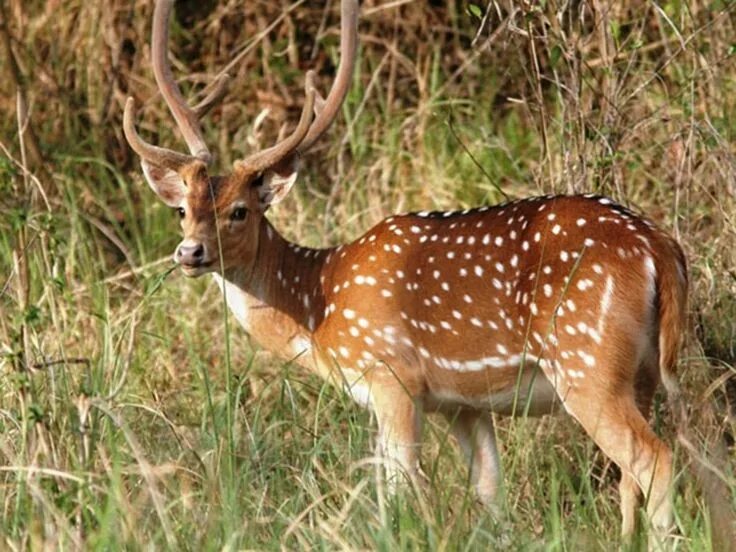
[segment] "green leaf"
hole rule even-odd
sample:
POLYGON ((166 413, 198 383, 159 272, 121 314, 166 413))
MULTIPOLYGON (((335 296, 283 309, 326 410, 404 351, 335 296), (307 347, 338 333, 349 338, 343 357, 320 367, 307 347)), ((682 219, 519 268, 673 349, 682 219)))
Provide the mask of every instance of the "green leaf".
POLYGON ((559 60, 562 55, 562 48, 558 45, 556 45, 551 48, 550 53, 550 64, 553 69, 556 67, 559 60))

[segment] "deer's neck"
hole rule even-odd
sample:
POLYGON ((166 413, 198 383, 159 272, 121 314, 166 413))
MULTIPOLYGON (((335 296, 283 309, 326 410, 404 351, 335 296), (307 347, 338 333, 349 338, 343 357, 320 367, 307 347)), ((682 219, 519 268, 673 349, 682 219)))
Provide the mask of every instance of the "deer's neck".
POLYGON ((310 364, 311 336, 324 317, 325 303, 322 285, 325 261, 331 250, 306 248, 286 241, 264 218, 261 224, 258 253, 251 269, 235 268, 226 271, 224 275, 216 274, 215 278, 222 290, 229 308, 242 326, 260 345, 286 359, 295 359, 301 364, 310 364))

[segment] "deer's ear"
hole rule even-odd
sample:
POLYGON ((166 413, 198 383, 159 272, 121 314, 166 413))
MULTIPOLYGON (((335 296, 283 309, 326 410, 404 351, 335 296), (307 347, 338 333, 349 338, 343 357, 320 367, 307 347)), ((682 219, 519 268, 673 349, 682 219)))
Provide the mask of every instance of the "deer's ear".
POLYGON ((277 165, 266 170, 263 176, 258 190, 259 206, 263 211, 271 205, 276 204, 284 199, 295 183, 298 173, 298 155, 293 155, 288 157, 277 165))
POLYGON ((182 178, 177 172, 151 164, 144 160, 140 162, 141 164, 145 178, 150 187, 167 206, 174 207, 180 206, 186 194, 186 187, 182 178))

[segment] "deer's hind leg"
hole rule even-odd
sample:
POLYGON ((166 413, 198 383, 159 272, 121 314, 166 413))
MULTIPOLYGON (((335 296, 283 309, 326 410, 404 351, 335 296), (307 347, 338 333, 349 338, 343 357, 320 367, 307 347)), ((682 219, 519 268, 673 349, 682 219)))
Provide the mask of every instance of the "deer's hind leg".
MULTIPOLYGON (((581 354, 571 355, 559 363, 549 363, 556 367, 556 389, 565 408, 579 423, 606 455, 620 467, 623 477, 620 486, 622 493, 621 511, 623 516, 622 531, 631 533, 634 527, 636 506, 641 492, 647 496, 647 512, 651 525, 658 534, 665 535, 670 531, 673 521, 671 494, 672 454, 668 446, 656 436, 647 421, 637 400, 651 404, 652 390, 637 395, 638 372, 639 357, 636 337, 627 338, 627 333, 620 331, 616 333, 618 341, 616 349, 588 346, 581 354)), ((576 350, 579 344, 564 343, 561 339, 559 351, 576 350)))
MULTIPOLYGON (((636 512, 641 503, 642 491, 634 476, 626 471, 622 470, 619 486, 620 504, 622 519, 621 533, 624 538, 630 537, 636 529, 636 512)), ((656 355, 652 355, 640 364, 635 383, 635 390, 636 405, 644 418, 648 420, 653 398, 659 379, 656 355)))
POLYGON ((488 507, 495 509, 502 484, 501 467, 496 441, 494 422, 490 412, 469 408, 461 408, 457 410, 443 413, 450 423, 450 429, 464 453, 468 462, 472 482, 478 494, 479 499, 488 507))

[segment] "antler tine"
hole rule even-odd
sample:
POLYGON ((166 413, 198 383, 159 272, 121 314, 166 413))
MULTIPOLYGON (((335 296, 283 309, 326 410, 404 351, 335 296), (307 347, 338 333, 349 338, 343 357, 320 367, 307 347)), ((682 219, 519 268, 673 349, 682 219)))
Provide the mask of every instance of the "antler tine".
POLYGON ((125 106, 124 111, 123 128, 126 139, 133 150, 143 159, 155 165, 177 171, 196 159, 191 156, 149 144, 142 139, 135 128, 135 101, 133 97, 128 97, 125 106))
POLYGON ((270 148, 253 154, 243 160, 235 162, 236 167, 243 166, 253 171, 260 171, 273 166, 290 154, 302 143, 310 127, 313 115, 316 91, 314 85, 315 72, 310 70, 306 73, 305 82, 305 101, 298 124, 291 135, 270 148))
POLYGON ((174 117, 192 155, 208 164, 212 157, 204 141, 200 127, 199 116, 211 108, 213 101, 207 102, 213 98, 219 100, 225 94, 222 88, 227 86, 227 78, 220 78, 214 91, 197 107, 201 109, 191 109, 186 102, 175 81, 169 64, 167 48, 169 33, 168 26, 174 0, 157 0, 154 11, 152 38, 152 60, 155 79, 162 94, 170 110, 174 117))
POLYGON ((216 104, 220 102, 227 92, 231 79, 230 74, 224 73, 218 77, 213 86, 213 90, 198 104, 192 109, 195 115, 199 120, 206 115, 216 104))
POLYGON ((305 152, 325 133, 336 117, 349 89, 355 64, 358 40, 357 30, 358 16, 358 0, 341 0, 341 27, 340 60, 336 77, 328 95, 311 126, 307 135, 297 149, 300 154, 305 152))

